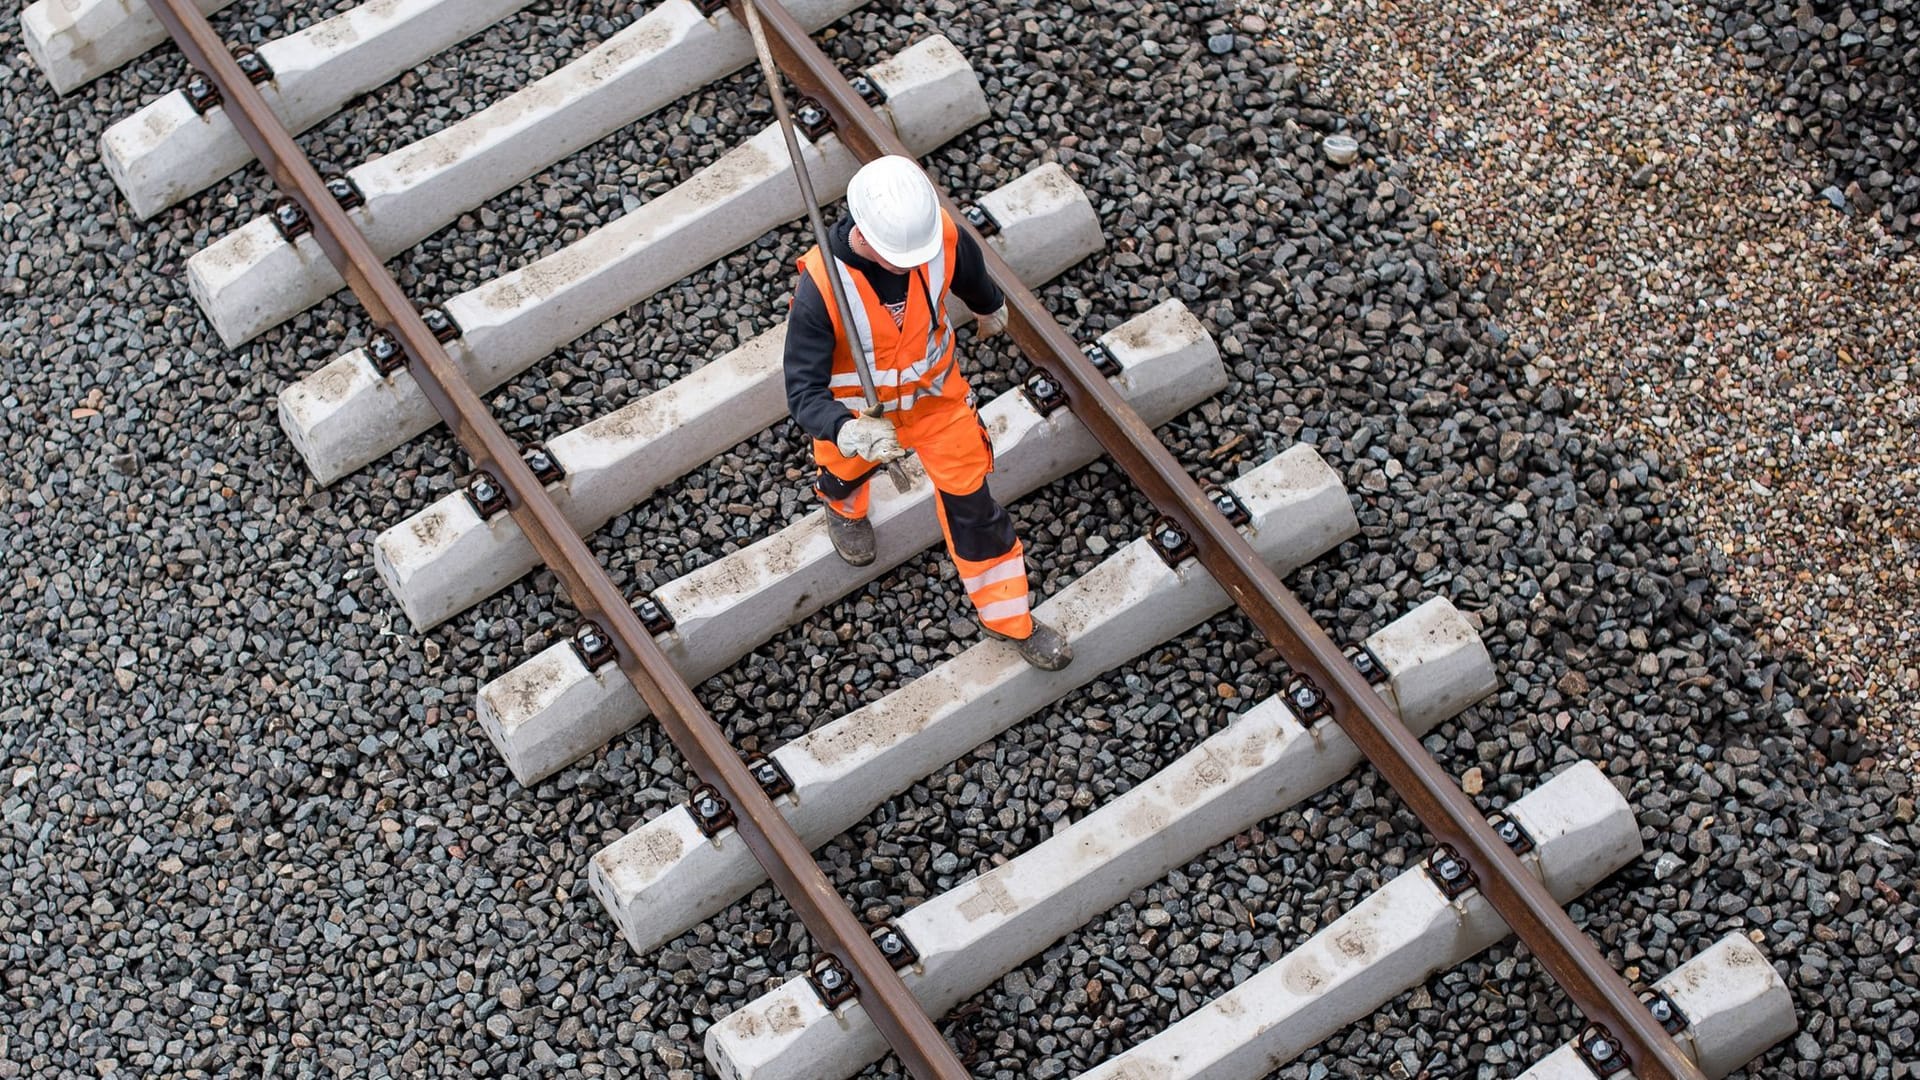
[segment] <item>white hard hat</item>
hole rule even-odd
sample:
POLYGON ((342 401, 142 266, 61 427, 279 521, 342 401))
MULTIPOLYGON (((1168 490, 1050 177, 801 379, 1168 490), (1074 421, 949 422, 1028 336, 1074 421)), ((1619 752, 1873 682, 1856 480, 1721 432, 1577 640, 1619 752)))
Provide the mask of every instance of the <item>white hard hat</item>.
POLYGON ((847 194, 850 211, 864 238, 887 262, 903 269, 925 264, 934 258, 942 246, 942 228, 937 197, 931 181, 913 159, 898 155, 878 158, 864 165, 851 180, 847 194))

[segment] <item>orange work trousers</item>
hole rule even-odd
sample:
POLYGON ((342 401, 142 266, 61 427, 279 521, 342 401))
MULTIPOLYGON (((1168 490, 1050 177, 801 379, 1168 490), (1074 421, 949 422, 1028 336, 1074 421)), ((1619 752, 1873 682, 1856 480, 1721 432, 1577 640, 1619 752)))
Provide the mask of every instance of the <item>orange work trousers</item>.
MULTIPOLYGON (((935 489, 937 513, 951 558, 984 627, 1016 641, 1032 635, 1028 582, 1022 547, 1007 511, 992 497, 986 481, 994 466, 989 435, 967 399, 943 396, 923 399, 907 410, 887 414, 903 447, 917 454, 935 489)), ((813 440, 814 457, 819 470, 815 488, 832 512, 852 520, 866 517, 869 508, 869 480, 881 467, 862 458, 843 455, 831 441, 813 440)))

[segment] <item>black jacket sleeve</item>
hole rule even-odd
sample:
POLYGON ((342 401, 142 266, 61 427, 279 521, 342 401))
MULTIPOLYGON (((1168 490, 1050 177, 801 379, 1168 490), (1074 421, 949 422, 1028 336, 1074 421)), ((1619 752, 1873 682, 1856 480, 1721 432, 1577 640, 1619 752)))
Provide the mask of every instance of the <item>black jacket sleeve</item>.
POLYGON ((955 268, 950 289, 977 315, 989 314, 998 309, 1004 302, 1003 294, 987 275, 983 256, 978 246, 969 234, 963 230, 959 234, 955 268))
POLYGON ((799 278, 789 315, 783 360, 786 392, 790 413, 797 425, 814 438, 834 441, 841 426, 853 417, 853 413, 831 395, 829 386, 835 343, 833 328, 826 304, 811 276, 803 273, 799 278))

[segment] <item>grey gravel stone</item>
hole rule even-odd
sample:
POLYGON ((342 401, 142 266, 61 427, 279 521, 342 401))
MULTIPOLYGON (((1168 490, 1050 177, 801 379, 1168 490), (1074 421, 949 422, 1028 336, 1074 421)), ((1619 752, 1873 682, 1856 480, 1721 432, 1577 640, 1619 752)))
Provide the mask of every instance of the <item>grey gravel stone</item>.
POLYGON ((1920 5, 1910 0, 1883 0, 1865 7, 1848 4, 1781 4, 1758 0, 1706 0, 1706 8, 1717 15, 1727 38, 1777 97, 1787 130, 1810 155, 1823 163, 1835 181, 1819 194, 1843 212, 1855 205, 1873 214, 1907 244, 1920 224, 1920 143, 1913 135, 1920 126, 1920 5))

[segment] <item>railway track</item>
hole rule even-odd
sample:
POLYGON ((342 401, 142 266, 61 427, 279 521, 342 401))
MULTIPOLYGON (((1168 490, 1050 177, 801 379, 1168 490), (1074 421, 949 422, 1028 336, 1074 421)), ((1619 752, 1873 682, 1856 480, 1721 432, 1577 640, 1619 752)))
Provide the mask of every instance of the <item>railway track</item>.
MULTIPOLYGON (((1584 1035, 1525 1076, 1724 1077, 1793 1029, 1785 988, 1750 941, 1733 936, 1641 995, 1613 970, 1560 907, 1640 853, 1632 810, 1592 764, 1576 764, 1488 821, 1417 740, 1494 689, 1492 662, 1463 615, 1435 599, 1343 651, 1279 580, 1358 529, 1340 478, 1309 448, 1293 448, 1213 493, 1199 489, 1151 430, 1207 400, 1228 378, 1205 326, 1178 300, 1159 303, 1092 342, 1075 342, 1028 290, 1101 248, 1097 215, 1064 169, 1044 167, 953 211, 984 233, 991 271, 1009 293, 1012 335, 1036 368, 1023 388, 988 405, 1002 498, 1018 498, 1104 456, 1165 516, 1048 601, 1040 613, 1074 637, 1080 658, 1064 673, 1035 672, 997 642, 978 643, 908 684, 762 756, 739 757, 691 687, 935 542, 927 484, 874 494, 880 558, 856 570, 833 556, 818 511, 641 597, 622 596, 580 537, 781 416, 778 330, 754 338, 634 404, 532 448, 516 443, 478 397, 595 326, 803 213, 771 127, 722 154, 688 181, 559 251, 426 309, 407 297, 381 263, 526 176, 749 62, 739 11, 669 0, 553 75, 434 135, 332 179, 319 177, 291 137, 345 102, 526 4, 411 0, 366 4, 255 51, 232 54, 204 19, 218 0, 155 0, 150 13, 109 0, 41 0, 23 15, 32 54, 62 91, 104 74, 169 33, 201 74, 107 132, 102 154, 137 215, 153 215, 258 156, 285 196, 273 211, 214 241, 187 264, 192 293, 229 346, 248 341, 348 284, 371 318, 367 341, 282 392, 280 421, 317 481, 330 483, 443 423, 474 462, 467 486, 381 533, 378 570, 417 629, 450 619, 541 564, 553 571, 582 620, 578 632, 484 683, 474 704, 481 725, 521 783, 546 779, 640 722, 660 724, 685 758, 693 797, 590 857, 591 888, 636 951, 654 950, 770 879, 807 927, 819 960, 708 1029, 708 1066, 726 1077, 844 1077, 892 1050, 915 1076, 965 1075, 934 1018, 1133 891, 1370 761, 1439 841, 1431 857, 1323 926, 1266 969, 1090 1073, 1111 1078, 1263 1075, 1413 985, 1515 931, 1591 1023, 1584 1035), (1285 692, 1250 709, 1167 768, 1011 861, 875 926, 856 917, 810 855, 881 802, 1113 667, 1231 606, 1246 614, 1289 668, 1285 692)), ((888 152, 922 154, 990 117, 986 96, 957 48, 934 36, 847 79, 806 36, 858 6, 851 0, 762 5, 787 76, 811 97, 810 170, 834 197, 860 161, 888 152)))

